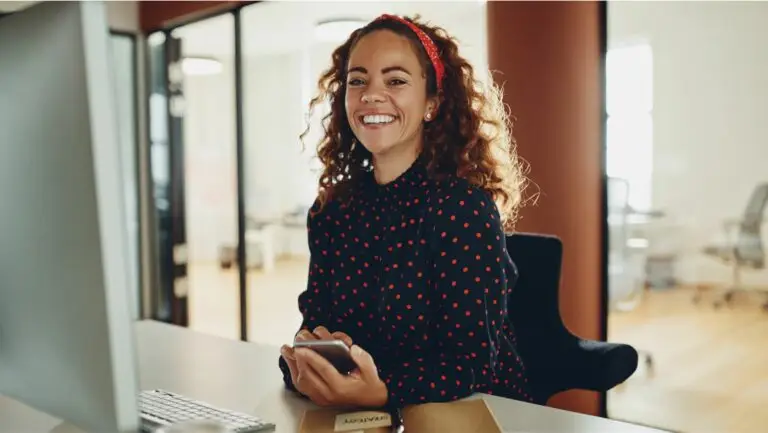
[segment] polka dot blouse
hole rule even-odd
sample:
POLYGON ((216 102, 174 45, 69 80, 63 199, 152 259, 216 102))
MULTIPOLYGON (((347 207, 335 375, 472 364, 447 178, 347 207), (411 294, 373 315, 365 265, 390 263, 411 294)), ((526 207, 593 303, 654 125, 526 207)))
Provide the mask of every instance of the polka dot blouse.
MULTIPOLYGON (((497 208, 489 195, 461 179, 434 180, 429 177, 423 163, 418 161, 395 181, 379 186, 370 173, 357 192, 343 205, 330 201, 320 213, 308 216, 309 245, 311 254, 308 287, 299 297, 299 308, 303 316, 302 328, 311 330, 322 324, 331 331, 343 331, 373 356, 381 378, 389 389, 389 404, 403 405, 459 399, 478 392, 531 401, 524 367, 515 349, 513 328, 507 317, 507 299, 516 279, 516 270, 506 250, 504 234, 497 208)), ((286 385, 293 390, 287 365, 279 359, 286 385)))

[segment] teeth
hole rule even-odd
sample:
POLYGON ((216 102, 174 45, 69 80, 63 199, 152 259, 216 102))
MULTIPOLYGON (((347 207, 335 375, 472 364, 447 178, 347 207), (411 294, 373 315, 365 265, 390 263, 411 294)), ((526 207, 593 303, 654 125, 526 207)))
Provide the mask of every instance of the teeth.
POLYGON ((362 117, 365 124, 385 124, 390 123, 395 120, 394 116, 386 115, 367 115, 362 117))

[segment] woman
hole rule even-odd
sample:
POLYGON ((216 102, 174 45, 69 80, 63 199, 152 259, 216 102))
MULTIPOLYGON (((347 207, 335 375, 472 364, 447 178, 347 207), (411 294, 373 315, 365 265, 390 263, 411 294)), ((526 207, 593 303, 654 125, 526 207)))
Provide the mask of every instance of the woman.
POLYGON ((298 299, 303 321, 297 340, 341 338, 350 345, 359 369, 344 377, 313 350, 282 347, 280 363, 286 385, 320 405, 370 407, 396 406, 461 399, 477 391, 530 401, 523 363, 516 353, 506 302, 517 272, 506 251, 504 229, 512 227, 524 182, 511 140, 500 93, 491 85, 487 92, 473 77, 473 68, 459 55, 456 43, 442 29, 386 14, 351 35, 333 54, 333 66, 320 79, 321 94, 311 102, 313 106, 326 97, 331 101, 331 112, 325 119, 325 135, 317 149, 323 167, 318 198, 308 216, 309 243, 311 254, 308 288, 298 299))

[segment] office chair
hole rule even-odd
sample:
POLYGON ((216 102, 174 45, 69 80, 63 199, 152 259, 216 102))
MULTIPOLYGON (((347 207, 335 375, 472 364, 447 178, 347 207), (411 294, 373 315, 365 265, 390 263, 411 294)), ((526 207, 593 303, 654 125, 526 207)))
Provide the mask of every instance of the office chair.
POLYGON ((562 243, 557 237, 531 234, 517 233, 506 237, 507 249, 518 270, 518 279, 509 299, 509 316, 514 328, 516 343, 528 371, 534 400, 539 404, 545 405, 551 396, 562 391, 577 389, 605 392, 628 379, 636 370, 638 363, 638 352, 628 345, 581 339, 569 331, 563 323, 559 309, 559 288, 562 258, 562 243))
MULTIPOLYGON (((725 233, 726 243, 721 245, 708 245, 703 248, 703 253, 707 256, 717 259, 732 267, 732 284, 725 292, 722 298, 714 302, 715 308, 719 308, 723 303, 731 305, 734 295, 738 292, 747 290, 741 284, 741 273, 743 269, 761 270, 765 268, 765 253, 762 239, 761 230, 764 220, 764 215, 768 201, 768 183, 762 183, 755 188, 749 200, 742 218, 735 220, 725 221, 723 227, 725 233)), ((693 300, 695 304, 700 301, 702 297, 703 288, 698 288, 693 300)), ((768 300, 762 306, 764 311, 768 312, 768 300)))

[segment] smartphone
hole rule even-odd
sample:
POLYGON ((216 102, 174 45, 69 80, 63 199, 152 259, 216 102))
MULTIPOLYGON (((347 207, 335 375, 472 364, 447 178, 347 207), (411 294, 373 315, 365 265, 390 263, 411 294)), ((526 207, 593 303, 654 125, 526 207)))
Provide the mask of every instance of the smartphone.
POLYGON ((358 367, 353 359, 349 347, 341 340, 310 340, 308 341, 296 341, 293 348, 308 348, 313 350, 322 356, 327 360, 342 374, 348 374, 358 367))

